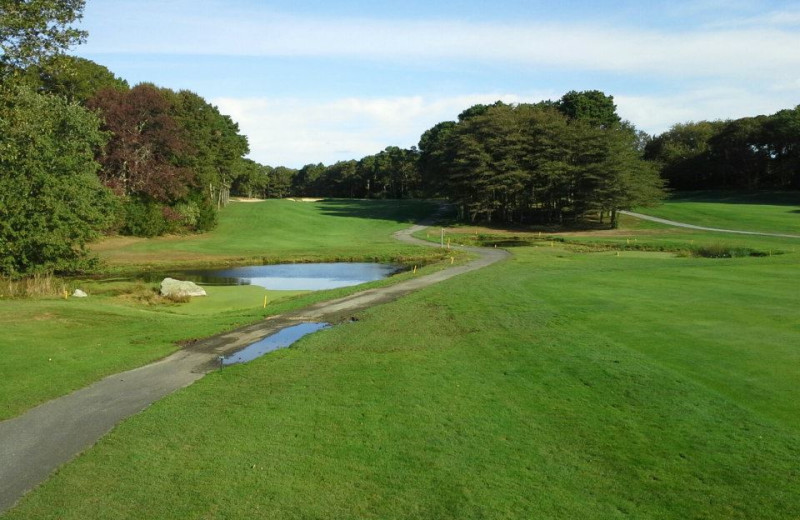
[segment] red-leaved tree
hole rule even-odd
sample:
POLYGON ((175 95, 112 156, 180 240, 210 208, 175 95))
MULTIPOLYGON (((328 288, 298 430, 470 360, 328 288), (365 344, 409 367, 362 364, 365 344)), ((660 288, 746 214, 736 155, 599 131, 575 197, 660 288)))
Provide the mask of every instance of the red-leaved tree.
POLYGON ((99 175, 102 182, 120 196, 135 196, 169 204, 186 196, 194 183, 194 174, 190 169, 176 165, 176 159, 188 149, 182 130, 169 113, 170 107, 169 102, 158 88, 148 84, 141 84, 127 91, 108 89, 101 90, 87 102, 89 108, 98 112, 104 121, 103 128, 111 134, 109 143, 98 159, 102 167, 99 175))

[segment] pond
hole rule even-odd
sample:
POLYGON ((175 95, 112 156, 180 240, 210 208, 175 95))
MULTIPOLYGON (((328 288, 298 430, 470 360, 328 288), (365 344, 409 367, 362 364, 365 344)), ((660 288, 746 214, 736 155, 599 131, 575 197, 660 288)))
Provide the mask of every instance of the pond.
POLYGON ((239 267, 220 269, 189 270, 170 274, 172 277, 191 281, 203 285, 256 285, 272 290, 322 290, 356 285, 385 278, 399 271, 400 267, 396 265, 375 263, 297 263, 239 267))

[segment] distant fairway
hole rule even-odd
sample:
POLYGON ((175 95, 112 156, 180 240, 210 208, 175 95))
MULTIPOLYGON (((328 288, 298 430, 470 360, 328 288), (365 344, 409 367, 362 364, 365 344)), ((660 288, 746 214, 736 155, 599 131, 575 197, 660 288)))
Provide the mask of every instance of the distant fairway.
POLYGON ((326 200, 315 202, 297 202, 290 200, 267 200, 254 203, 233 202, 221 212, 219 227, 206 234, 148 239, 118 237, 98 243, 92 248, 113 268, 127 270, 137 267, 165 265, 198 265, 224 262, 239 263, 290 261, 330 261, 334 260, 387 259, 412 255, 425 256, 431 254, 427 250, 400 244, 390 236, 393 232, 409 226, 416 220, 430 215, 436 209, 436 204, 424 201, 326 200))
POLYGON ((729 518, 790 519, 800 510, 800 483, 796 477, 800 431, 800 347, 797 311, 800 307, 800 255, 779 239, 736 237, 736 244, 783 254, 724 259, 694 258, 632 249, 639 244, 690 249, 697 240, 719 241, 718 236, 625 220, 630 229, 535 242, 538 247, 514 248, 512 260, 456 278, 361 314, 360 320, 312 335, 292 348, 212 374, 132 418, 26 498, 8 518, 207 517, 244 518, 729 518))
POLYGON ((659 206, 652 208, 640 208, 635 211, 671 220, 707 227, 800 235, 800 191, 796 192, 755 192, 750 194, 718 192, 693 192, 683 193, 679 192, 659 206))

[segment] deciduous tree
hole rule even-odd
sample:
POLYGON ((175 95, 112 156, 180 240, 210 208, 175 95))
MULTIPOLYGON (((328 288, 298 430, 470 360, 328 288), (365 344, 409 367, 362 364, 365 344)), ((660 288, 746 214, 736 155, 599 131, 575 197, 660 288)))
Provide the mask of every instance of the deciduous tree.
POLYGON ((52 56, 62 53, 70 47, 84 41, 87 33, 72 26, 81 19, 85 0, 0 0, 0 9, 0 75, 23 69, 31 65, 35 65, 52 56))
POLYGON ((100 122, 96 116, 78 105, 67 103, 63 98, 38 95, 25 88, 0 88, 0 274, 19 275, 40 271, 75 271, 89 266, 85 245, 109 225, 113 216, 113 197, 100 183, 97 176, 98 165, 94 159, 96 150, 104 144, 106 137, 99 129, 100 122))

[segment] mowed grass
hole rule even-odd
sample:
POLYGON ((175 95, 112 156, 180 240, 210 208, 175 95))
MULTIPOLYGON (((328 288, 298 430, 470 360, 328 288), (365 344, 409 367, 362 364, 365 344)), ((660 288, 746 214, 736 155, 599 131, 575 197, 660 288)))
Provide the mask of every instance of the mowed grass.
POLYGON ((23 500, 8 518, 794 518, 800 509, 800 404, 796 386, 800 376, 800 333, 795 314, 800 305, 798 255, 726 259, 681 258, 660 254, 583 253, 547 245, 515 249, 512 260, 453 279, 362 314, 361 321, 328 329, 246 365, 226 368, 163 400, 129 420, 23 500))
POLYGON ((679 222, 690 223, 696 225, 715 228, 800 235, 800 191, 790 192, 704 192, 676 192, 672 197, 656 207, 636 209, 639 212, 679 222))
POLYGON ((410 226, 414 221, 429 216, 436 208, 436 203, 413 200, 334 200, 313 202, 297 202, 290 200, 267 200, 253 203, 233 202, 221 212, 219 226, 207 234, 147 239, 124 237, 113 238, 98 243, 92 248, 110 267, 127 271, 143 267, 169 265, 200 265, 224 262, 241 264, 270 263, 281 261, 341 261, 374 259, 389 260, 427 256, 431 253, 425 249, 402 244, 392 238, 392 233, 410 226))
POLYGON ((149 305, 135 298, 156 296, 151 283, 132 290, 131 285, 115 284, 124 292, 117 294, 115 288, 105 288, 100 284, 81 284, 91 293, 88 299, 0 300, 0 324, 4 332, 0 345, 0 420, 12 417, 35 405, 86 385, 108 375, 132 368, 163 357, 179 348, 178 341, 205 337, 261 318, 274 310, 280 299, 295 296, 293 292, 266 291, 258 287, 207 287, 209 296, 186 304, 161 303, 149 305), (266 294, 271 301, 268 310, 263 310, 263 299, 266 294))
MULTIPOLYGON (((325 299, 392 282, 384 281, 361 286, 304 295, 296 292, 268 291, 258 287, 207 287, 210 296, 175 305, 155 298, 156 285, 125 281, 68 280, 69 288, 81 287, 91 295, 86 299, 68 298, 0 299, 0 353, 0 420, 13 417, 38 404, 87 385, 103 377, 157 360, 180 348, 180 342, 208 336, 325 299), (263 309, 264 295, 268 300, 267 310, 263 309)), ((410 226, 410 222, 436 207, 427 202, 341 201, 306 203, 287 201, 268 201, 249 204, 233 204, 223 211, 218 230, 205 235, 147 240, 116 239, 126 246, 104 252, 114 269, 133 270, 148 265, 161 266, 245 257, 258 250, 268 261, 308 259, 399 259, 439 255, 434 251, 400 244, 391 237, 392 231, 410 226), (135 258, 133 266, 125 258, 135 258), (187 260, 174 260, 184 254, 187 260)), ((432 265, 424 271, 442 268, 432 265)))

